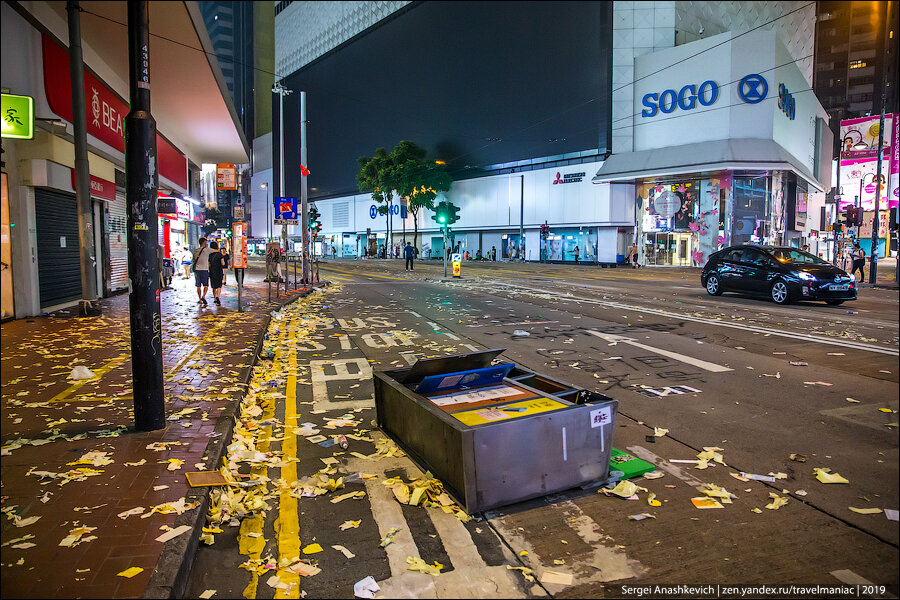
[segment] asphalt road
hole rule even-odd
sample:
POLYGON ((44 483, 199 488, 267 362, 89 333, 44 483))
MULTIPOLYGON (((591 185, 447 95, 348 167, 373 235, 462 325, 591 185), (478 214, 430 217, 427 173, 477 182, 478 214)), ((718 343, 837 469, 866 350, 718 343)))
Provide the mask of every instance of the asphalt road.
MULTIPOLYGON (((441 265, 417 263, 415 273, 404 272, 402 260, 320 262, 320 277, 341 284, 342 289, 330 295, 307 350, 299 352, 300 373, 310 360, 355 363, 345 376, 316 385, 298 384, 298 420, 319 423, 352 410, 375 438, 373 386, 365 371, 405 365, 419 357, 507 347, 503 357, 533 370, 610 396, 620 401, 614 445, 653 462, 666 475, 656 480, 636 480, 664 502, 661 507, 604 496, 594 488, 574 490, 492 511, 466 524, 437 510, 400 505, 377 480, 401 474, 407 481, 421 473, 407 457, 369 461, 338 453, 342 471, 374 473, 380 478, 347 484, 347 491, 366 490, 366 498, 332 504, 326 496, 299 499, 301 544, 317 541, 326 551, 313 555, 323 572, 300 580, 305 597, 350 597, 354 582, 373 575, 387 597, 619 597, 625 584, 833 585, 872 582, 898 594, 898 526, 883 514, 858 514, 848 507, 898 509, 898 443, 896 423, 898 403, 898 291, 864 287, 858 301, 835 307, 813 302, 780 307, 768 301, 729 294, 713 299, 700 287, 697 269, 603 269, 557 265, 465 264, 461 281, 441 281, 441 265), (723 509, 699 510, 689 502, 703 483, 715 483, 738 496, 723 509), (561 571, 574 575, 573 585, 529 582, 507 565, 561 571), (725 464, 701 470, 668 459, 691 459, 711 445, 722 449, 725 464), (441 577, 407 572, 407 555, 445 565, 441 577), (851 483, 823 485, 814 478, 814 467, 829 467, 851 483), (775 483, 738 481, 731 475, 741 472, 787 474, 775 483), (689 386, 699 392, 651 397, 639 392, 674 385, 689 386), (395 543, 383 549, 377 545, 389 527, 400 527, 395 543), (769 511, 770 492, 789 498, 786 506, 769 511), (329 546, 341 544, 357 555, 351 560, 329 546), (362 520, 358 529, 339 530, 344 520, 362 520), (627 516, 646 512, 656 517, 635 522, 627 516), (654 426, 670 430, 664 437, 652 437, 654 426), (806 456, 806 463, 790 460, 792 452, 806 456)), ((247 557, 237 553, 237 528, 229 529, 198 552, 187 594, 190 598, 215 588, 218 597, 240 597, 250 575, 238 567, 247 557)), ((299 440, 298 467, 301 476, 314 473, 335 450, 299 440)), ((273 526, 278 516, 277 501, 265 519, 266 551, 278 556, 273 526)), ((352 440, 349 450, 370 454, 376 446, 352 440)), ((275 597, 262 576, 257 597, 275 597)))

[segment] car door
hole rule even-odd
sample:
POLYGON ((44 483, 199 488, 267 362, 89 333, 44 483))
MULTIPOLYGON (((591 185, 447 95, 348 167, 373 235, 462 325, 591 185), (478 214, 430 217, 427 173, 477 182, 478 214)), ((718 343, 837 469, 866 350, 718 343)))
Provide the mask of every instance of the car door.
POLYGON ((722 285, 727 289, 736 290, 744 289, 741 281, 743 268, 741 264, 741 260, 743 252, 743 248, 735 248, 724 252, 718 271, 720 276, 722 285))
POLYGON ((769 264, 769 259, 761 251, 751 248, 745 248, 743 254, 741 262, 742 272, 741 280, 745 290, 758 293, 767 293, 769 264))

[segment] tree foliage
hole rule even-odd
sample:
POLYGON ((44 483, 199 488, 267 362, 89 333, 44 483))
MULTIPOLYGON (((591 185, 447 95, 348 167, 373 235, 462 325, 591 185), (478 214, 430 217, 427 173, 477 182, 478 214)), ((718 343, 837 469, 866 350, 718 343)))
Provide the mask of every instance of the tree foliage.
POLYGON ((389 154, 384 148, 378 148, 374 157, 359 157, 358 162, 360 170, 356 176, 360 191, 371 192, 373 200, 380 204, 378 213, 388 215, 392 207, 394 193, 408 200, 408 209, 414 217, 414 235, 413 244, 416 245, 418 218, 419 211, 423 208, 434 210, 434 201, 438 193, 449 190, 452 180, 443 165, 427 158, 427 151, 413 142, 405 140, 398 143, 389 154))

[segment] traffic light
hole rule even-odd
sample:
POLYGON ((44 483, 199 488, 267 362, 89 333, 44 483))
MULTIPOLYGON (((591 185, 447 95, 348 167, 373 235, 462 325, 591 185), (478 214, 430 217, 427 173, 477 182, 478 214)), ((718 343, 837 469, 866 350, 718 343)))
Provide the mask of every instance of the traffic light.
POLYGON ((541 225, 541 236, 545 239, 549 237, 549 225, 545 223, 541 225))
POLYGON ((833 224, 833 231, 836 235, 841 233, 843 228, 843 224, 839 222, 833 224))
POLYGON ((846 222, 848 226, 857 226, 862 225, 862 212, 860 208, 856 207, 847 207, 845 210, 844 217, 846 222))
POLYGON ((432 217, 441 227, 444 227, 454 223, 459 220, 458 211, 459 213, 459 207, 457 207, 448 201, 441 201, 435 208, 432 217))

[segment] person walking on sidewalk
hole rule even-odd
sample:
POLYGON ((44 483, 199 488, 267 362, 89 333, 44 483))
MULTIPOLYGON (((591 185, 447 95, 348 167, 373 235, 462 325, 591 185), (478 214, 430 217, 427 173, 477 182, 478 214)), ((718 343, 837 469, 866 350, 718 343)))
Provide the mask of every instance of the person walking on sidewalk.
POLYGON ((496 247, 494 246, 492 246, 491 253, 491 259, 492 261, 496 261, 496 247))
POLYGON ((208 304, 205 297, 209 287, 209 257, 212 251, 207 246, 207 238, 199 238, 199 246, 193 253, 192 268, 194 272, 198 298, 198 303, 204 306, 208 304), (201 286, 203 289, 201 294, 201 286))
POLYGON ((228 251, 227 246, 225 242, 223 242, 219 250, 224 262, 223 263, 224 270, 223 268, 222 286, 227 285, 227 270, 230 266, 230 260, 231 256, 228 251))
POLYGON ((860 246, 858 242, 854 242, 852 251, 851 252, 852 264, 851 275, 856 273, 857 268, 860 272, 860 277, 857 281, 864 281, 865 277, 864 267, 865 268, 866 253, 860 246))
POLYGON ((638 258, 639 252, 636 243, 633 243, 629 251, 629 255, 627 260, 632 263, 632 268, 639 268, 640 266, 638 262, 638 258))
POLYGON ((414 261, 416 250, 408 241, 404 249, 405 260, 405 264, 406 270, 410 271, 414 270, 414 261))
POLYGON ((190 272, 192 261, 192 253, 186 245, 179 254, 178 258, 180 261, 183 271, 183 279, 190 279, 190 272))
POLYGON ((575 263, 577 264, 579 261, 579 256, 580 250, 579 252, 579 247, 576 245, 573 250, 575 263))
POLYGON ((209 279, 214 299, 215 305, 222 305, 219 298, 224 278, 224 269, 226 265, 225 259, 216 242, 215 241, 210 244, 211 252, 208 259, 209 265, 209 279))

